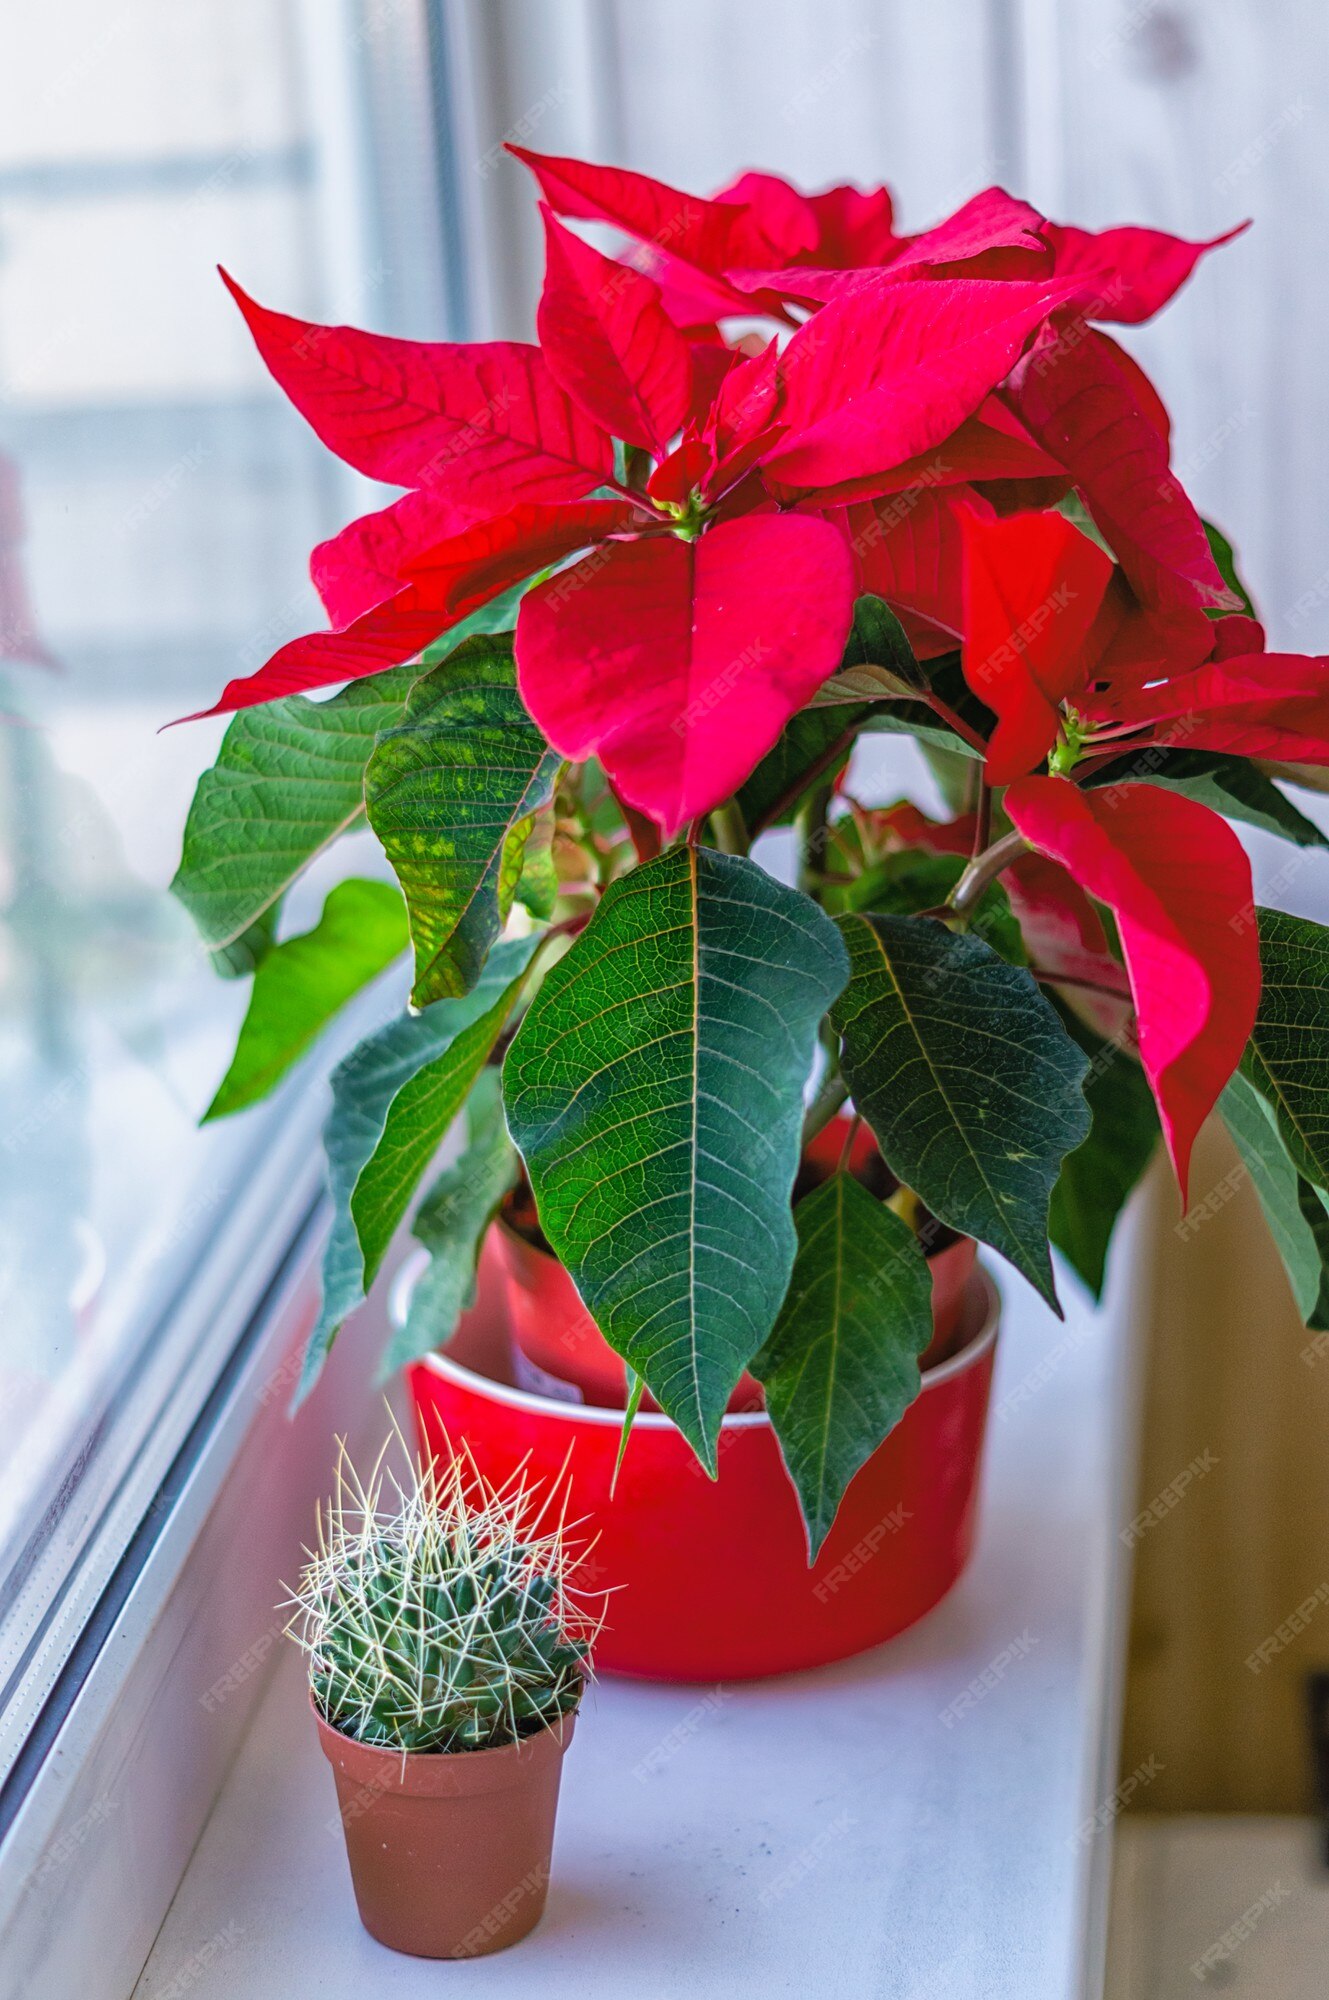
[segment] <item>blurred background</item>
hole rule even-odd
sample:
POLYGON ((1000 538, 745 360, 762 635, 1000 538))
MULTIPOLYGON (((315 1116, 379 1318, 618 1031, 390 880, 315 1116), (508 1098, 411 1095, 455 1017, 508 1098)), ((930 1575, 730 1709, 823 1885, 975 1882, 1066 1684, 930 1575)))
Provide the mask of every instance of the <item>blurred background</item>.
MULTIPOLYGON (((1329 13, 1305 0, 785 0, 434 0, 53 0, 0 18, 0 1685, 17 1656, 9 1610, 53 1590, 174 1368, 171 1306, 283 1103, 215 1133, 196 1131, 244 1004, 243 989, 218 980, 167 893, 192 784, 220 741, 214 723, 155 733, 321 618, 305 570, 310 546, 378 496, 323 452, 270 386, 214 273, 221 261, 265 304, 418 337, 530 336, 541 269, 533 192, 503 140, 617 161, 704 191, 760 165, 813 187, 835 180, 892 184, 903 227, 924 227, 994 180, 1058 218, 1095 226, 1135 220, 1206 238, 1251 215, 1255 228, 1212 258, 1159 323, 1127 334, 1175 417, 1175 465, 1202 510, 1229 532, 1275 648, 1329 652, 1329 295, 1323 247, 1329 224, 1329 13)), ((1167 1994, 1192 1932, 1207 1938, 1281 1872, 1305 1879, 1304 1917, 1268 1927, 1274 1954, 1320 1911, 1306 1819, 1315 1804, 1305 1676, 1329 1658, 1329 1608, 1259 1673, 1245 1659, 1294 1607, 1329 1585, 1329 1359, 1301 1330, 1251 1197, 1214 1136, 1195 1183, 1221 1192, 1203 1229, 1178 1237, 1174 1195, 1155 1188, 1140 1507, 1206 1454, 1206 1474, 1138 1545, 1123 1775, 1145 1768, 1121 1844, 1114 1974, 1124 1995, 1167 1994)), ((1329 921, 1329 862, 1252 842, 1263 894, 1329 921)), ((1272 1971, 1263 1993, 1302 1990, 1272 1971)))

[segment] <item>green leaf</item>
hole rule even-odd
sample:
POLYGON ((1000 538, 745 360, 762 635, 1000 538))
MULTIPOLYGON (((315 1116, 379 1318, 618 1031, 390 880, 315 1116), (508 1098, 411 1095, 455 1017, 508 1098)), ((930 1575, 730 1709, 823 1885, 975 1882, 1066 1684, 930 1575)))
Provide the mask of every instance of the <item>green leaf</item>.
POLYGON ((386 1377, 447 1342, 462 1311, 473 1299, 477 1259, 483 1235, 504 1196, 516 1181, 518 1162, 503 1121, 497 1070, 486 1069, 477 1081, 468 1104, 468 1144, 458 1160, 439 1175, 424 1198, 412 1224, 412 1233, 430 1252, 430 1262, 412 1292, 406 1320, 388 1346, 381 1373, 386 1377))
POLYGON ((182 860, 171 889, 192 915, 205 943, 216 950, 247 931, 323 849, 362 818, 365 767, 379 731, 396 720, 419 667, 409 666, 357 681, 326 701, 297 696, 244 709, 229 724, 216 763, 200 777, 186 825, 182 860))
POLYGON ((809 706, 795 714, 736 796, 747 825, 754 832, 768 825, 789 823, 802 794, 847 752, 853 732, 875 714, 872 704, 888 696, 910 696, 925 679, 896 615, 878 598, 865 594, 856 601, 852 625, 837 674, 827 681, 809 706))
POLYGON ((518 998, 533 954, 543 940, 539 934, 496 947, 471 994, 453 999, 459 1025, 466 1013, 462 1001, 482 1003, 456 1032, 447 1049, 407 1081, 392 1100, 381 1137, 358 1178, 350 1206, 363 1254, 366 1286, 372 1282, 421 1177, 494 1046, 518 998))
POLYGON ((915 696, 926 679, 899 620, 884 601, 870 594, 857 598, 850 632, 838 672, 812 697, 813 707, 915 696))
MULTIPOLYGON (((976 748, 946 724, 939 721, 933 709, 922 701, 879 703, 869 711, 864 726, 865 733, 903 733, 917 739, 925 754, 932 749, 971 760, 981 760, 985 753, 982 745, 976 748)), ((987 738, 995 724, 993 714, 970 690, 963 674, 958 651, 926 662, 926 686, 943 699, 951 711, 970 726, 980 738, 987 738)))
POLYGON ((516 884, 515 897, 537 921, 547 922, 552 918, 559 893, 559 883, 553 852, 556 810, 552 802, 535 813, 526 830, 518 827, 510 838, 519 843, 520 871, 516 884))
POLYGON ((407 921, 401 896, 390 883, 352 878, 336 885, 327 896, 320 920, 314 929, 273 947, 258 965, 248 1008, 230 1067, 204 1117, 204 1122, 235 1112, 265 1097, 306 1050, 336 1013, 408 947, 407 921))
POLYGON ((229 943, 209 953, 213 968, 221 978, 236 979, 251 976, 276 943, 276 934, 282 906, 279 899, 269 905, 249 927, 229 943))
POLYGON ((1089 1068, 1083 1086, 1092 1121, 1088 1136, 1064 1161, 1052 1195, 1049 1218, 1051 1240, 1061 1250, 1095 1298, 1101 1297, 1108 1249, 1118 1215, 1151 1159, 1160 1131, 1154 1099, 1137 1060, 1119 1044, 1100 1037, 1067 1007, 1056 1008, 1067 1030, 1089 1056, 1089 1068))
POLYGON ((713 1470, 717 1431, 730 1391, 774 1323, 792 1267, 796 1239, 789 1203, 800 1150, 803 1087, 812 1064, 819 1022, 847 976, 843 946, 829 920, 809 899, 775 881, 751 861, 701 848, 675 847, 609 886, 588 926, 545 979, 505 1059, 505 1099, 510 1130, 526 1161, 545 1233, 601 1330, 713 1470))
MULTIPOLYGON (((1214 752, 1149 750, 1133 761, 1115 768, 1115 778, 1130 777, 1181 793, 1223 815, 1288 839, 1300 846, 1329 847, 1329 838, 1266 776, 1246 759, 1214 752)), ((1114 782, 1114 772, 1110 769, 1102 782, 1114 782)))
POLYGON ((1280 1129, 1296 1170, 1320 1188, 1329 1188, 1329 930, 1309 920, 1261 907, 1257 912, 1263 984, 1255 1026, 1241 1067, 1275 1109, 1280 1129))
POLYGON ((1321 1263, 1320 1281, 1315 1300, 1304 1316, 1307 1328, 1317 1331, 1329 1330, 1329 1195, 1298 1175, 1297 1190, 1300 1210, 1314 1240, 1321 1263))
POLYGON ((852 733, 872 712, 870 706, 807 707, 794 715, 736 796, 747 825, 754 833, 768 826, 788 824, 793 818, 802 795, 849 752, 852 733))
POLYGON ((1284 1144, 1273 1109, 1246 1076, 1238 1070, 1219 1097, 1218 1107, 1250 1176, 1289 1277, 1297 1307, 1304 1322, 1309 1320, 1319 1300, 1324 1268, 1317 1240, 1303 1209, 1300 1190, 1308 1185, 1301 1181, 1284 1144))
MULTIPOLYGON (((968 864, 963 856, 900 849, 868 867, 849 885, 827 885, 824 905, 833 914, 864 911, 895 915, 914 915, 943 905, 968 864)), ((996 881, 989 886, 975 908, 968 924, 969 933, 983 938, 1007 962, 1024 966, 1028 961, 1023 936, 1003 887, 996 881)))
POLYGON ((931 710, 924 705, 897 703, 869 711, 863 725, 864 733, 875 734, 887 733, 907 735, 917 740, 925 755, 931 750, 973 762, 982 761, 986 751, 975 747, 936 720, 931 710))
POLYGON ((332 1073, 333 1108, 323 1132, 334 1215, 323 1263, 323 1294, 320 1312, 307 1345, 297 1402, 307 1395, 343 1322, 363 1299, 388 1240, 453 1113, 460 1106, 503 1029, 540 940, 534 937, 498 945, 473 992, 401 1018, 362 1042, 332 1073))
POLYGON ((839 919, 850 953, 851 981, 830 1016, 842 1040, 841 1067, 856 1106, 871 1124, 889 1168, 946 1225, 988 1243, 1008 1258, 1056 1306, 1047 1230, 1049 1199, 1064 1156, 1086 1138, 1091 1119, 1081 1086, 1089 1065, 1026 970, 1005 964, 988 945, 927 918, 852 915, 839 919))
POLYGON ((896 1423, 921 1386, 918 1359, 932 1336, 931 1278, 919 1243, 910 1227, 850 1175, 839 1172, 801 1201, 793 1214, 799 1244, 788 1293, 770 1338, 749 1365, 766 1390, 766 1405, 803 1511, 811 1562, 823 1544, 849 1481, 896 1423))
POLYGON ((920 749, 950 815, 954 817, 972 808, 975 753, 957 738, 952 737, 944 744, 920 738, 920 749))
POLYGON ((408 691, 421 672, 451 654, 468 635, 503 629, 513 621, 523 585, 486 605, 425 651, 421 661, 355 681, 328 700, 297 696, 258 705, 237 714, 228 727, 216 763, 200 777, 186 824, 182 859, 171 889, 193 916, 205 944, 214 949, 228 945, 250 927, 325 847, 363 820, 365 768, 379 733, 398 721, 408 691))
POLYGON ((365 788, 369 819, 395 870, 407 900, 415 955, 415 1005, 470 990, 511 907, 533 814, 550 801, 563 759, 549 748, 520 701, 510 640, 494 637, 471 640, 414 685, 400 720, 383 731, 367 768, 365 788))
MULTIPOLYGON (((1226 536, 1212 522, 1202 521, 1214 561, 1225 584, 1240 600, 1242 610, 1251 617, 1257 616, 1253 602, 1237 572, 1234 551, 1226 536)), ((1211 618, 1225 615, 1222 611, 1212 610, 1209 614, 1211 618)))

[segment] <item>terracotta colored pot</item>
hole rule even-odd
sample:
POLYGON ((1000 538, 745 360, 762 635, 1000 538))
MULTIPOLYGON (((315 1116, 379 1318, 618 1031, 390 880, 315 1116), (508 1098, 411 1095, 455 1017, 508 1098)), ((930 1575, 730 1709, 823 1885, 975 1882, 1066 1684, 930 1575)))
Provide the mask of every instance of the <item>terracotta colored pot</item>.
POLYGON ((728 1414, 722 1422, 717 1480, 707 1479, 675 1426, 659 1413, 639 1414, 614 1488, 621 1419, 612 1409, 555 1400, 514 1387, 512 1359, 482 1271, 481 1297, 445 1351, 413 1367, 410 1380, 423 1447, 439 1455, 464 1442, 483 1475, 499 1483, 524 1463, 527 1485, 555 1487, 565 1469, 570 1488, 567 1515, 593 1549, 581 1583, 611 1592, 595 1657, 598 1669, 666 1680, 713 1680, 762 1676, 824 1664, 878 1644, 912 1624, 943 1597, 964 1569, 975 1534, 980 1465, 998 1317, 997 1289, 981 1269, 972 1275, 961 1306, 961 1352, 925 1373, 922 1390, 893 1431, 854 1478, 818 1561, 809 1569, 804 1526, 765 1411, 728 1414))
MULTIPOLYGON (((517 1381, 522 1388, 620 1411, 627 1401, 625 1364, 606 1341, 582 1301, 568 1272, 547 1248, 539 1247, 501 1215, 492 1234, 503 1269, 511 1334, 517 1351, 517 1381)), ((977 1246, 971 1238, 956 1238, 928 1258, 933 1284, 934 1337, 923 1357, 924 1367, 942 1361, 954 1351, 965 1289, 974 1267, 977 1246)), ((841 1154, 850 1121, 841 1115, 813 1139, 806 1156, 818 1167, 833 1172, 841 1154)), ((730 1413, 762 1409, 761 1386, 745 1372, 728 1401, 730 1413)), ((876 1155, 876 1143, 867 1127, 860 1125, 850 1154, 852 1168, 861 1172, 876 1155)), ((659 1407, 647 1392, 641 1407, 654 1412, 659 1407)))
POLYGON ((535 1927, 545 1907, 563 1756, 572 1736, 575 1717, 504 1748, 454 1753, 400 1753, 361 1744, 331 1727, 315 1709, 321 1747, 332 1764, 357 1905, 364 1927, 380 1942, 399 1952, 430 1958, 470 1958, 516 1943, 535 1927))

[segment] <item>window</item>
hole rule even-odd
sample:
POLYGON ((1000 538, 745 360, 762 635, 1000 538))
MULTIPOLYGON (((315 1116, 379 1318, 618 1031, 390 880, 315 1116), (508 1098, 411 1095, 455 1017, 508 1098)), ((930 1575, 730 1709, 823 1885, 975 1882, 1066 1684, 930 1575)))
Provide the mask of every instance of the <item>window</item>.
MULTIPOLYGON (((302 1085, 229 1127, 196 1127, 225 1064, 246 993, 217 979, 169 885, 193 783, 221 741, 218 722, 157 733, 163 723, 209 705, 229 677, 255 669, 285 637, 322 622, 304 573, 307 548, 376 496, 334 464, 270 388, 213 267, 222 260, 258 295, 297 313, 438 334, 443 308, 431 175, 409 125, 413 96, 428 90, 428 61, 407 62, 418 10, 272 0, 132 0, 112 10, 69 0, 61 8, 12 11, 0 33, 0 1780, 51 1680, 64 1642, 51 1639, 85 1557, 143 1458, 179 1430, 181 1395, 197 1397, 206 1308, 186 1306, 201 1269, 284 1144, 316 1172, 317 1107, 291 1112, 302 1085), (377 188, 391 179, 394 214, 413 231, 412 258, 386 256, 379 237, 377 188), (412 83, 393 82, 393 127, 379 145, 371 109, 385 66, 406 64, 412 83)), ((130 1506, 98 1560, 103 1574, 135 1522, 130 1506)))

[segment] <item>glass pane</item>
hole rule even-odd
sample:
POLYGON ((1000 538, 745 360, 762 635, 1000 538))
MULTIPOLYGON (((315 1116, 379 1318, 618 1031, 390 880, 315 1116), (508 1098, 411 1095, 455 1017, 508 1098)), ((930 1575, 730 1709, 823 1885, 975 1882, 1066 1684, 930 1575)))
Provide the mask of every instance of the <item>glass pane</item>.
MULTIPOLYGON (((197 1130, 246 1002, 245 983, 218 981, 183 911, 167 894, 194 779, 216 753, 221 724, 160 725, 211 703, 229 677, 255 669, 285 637, 323 622, 306 577, 308 549, 365 503, 270 386, 214 268, 222 261, 257 295, 318 319, 345 305, 327 267, 348 248, 345 195, 358 135, 329 128, 327 105, 308 87, 310 10, 260 0, 128 0, 110 12, 88 0, 64 0, 59 8, 10 9, 0 30, 0 1611, 16 1560, 68 1510, 170 1284, 213 1231, 249 1155, 262 1145, 264 1112, 217 1132, 197 1130)), ((369 268, 365 243, 350 242, 348 266, 369 268)))

